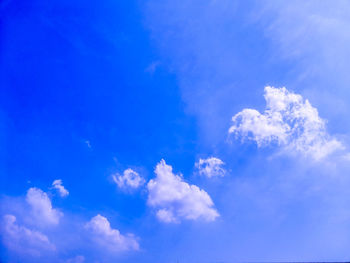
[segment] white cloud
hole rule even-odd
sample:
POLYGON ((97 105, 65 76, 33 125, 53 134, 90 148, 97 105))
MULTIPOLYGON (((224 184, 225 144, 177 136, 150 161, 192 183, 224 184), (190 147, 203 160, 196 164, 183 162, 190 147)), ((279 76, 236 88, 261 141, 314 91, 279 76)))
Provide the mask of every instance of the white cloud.
POLYGON ((18 255, 28 255, 34 257, 40 256, 43 252, 54 251, 55 247, 49 240, 47 236, 37 231, 35 231, 19 225, 16 222, 16 217, 13 215, 4 215, 3 220, 2 227, 2 236, 4 245, 10 250, 14 252, 18 255))
POLYGON ((27 203, 31 206, 33 216, 35 220, 39 223, 56 225, 58 224, 60 219, 63 215, 63 213, 57 210, 52 207, 51 201, 46 193, 39 189, 32 187, 34 188, 30 188, 27 192, 26 199, 27 203))
POLYGON ((138 242, 134 235, 131 234, 123 235, 116 229, 111 228, 109 221, 104 217, 98 214, 89 221, 85 226, 89 230, 90 230, 92 234, 92 238, 105 249, 110 250, 108 251, 114 252, 126 250, 138 250, 139 246, 138 242))
POLYGON ((145 181, 138 173, 133 170, 129 168, 130 169, 126 169, 123 173, 123 175, 114 175, 112 176, 113 180, 118 186, 119 188, 126 189, 135 189, 139 187, 145 183, 145 181))
POLYGON ((263 114, 254 109, 245 109, 232 117, 233 125, 229 128, 229 133, 239 135, 244 139, 252 140, 256 142, 258 146, 262 146, 273 143, 278 145, 288 152, 299 152, 316 160, 319 160, 344 147, 337 139, 331 137, 326 130, 325 120, 319 117, 317 109, 313 107, 308 100, 304 100, 301 95, 290 92, 285 88, 277 88, 266 86, 265 91, 266 109, 263 114))
POLYGON ((213 201, 207 193, 195 185, 189 185, 188 183, 184 182, 182 176, 173 174, 172 167, 166 164, 164 160, 161 160, 157 165, 155 170, 156 178, 149 181, 148 185, 147 185, 149 193, 148 200, 148 205, 158 209, 157 214, 158 219, 164 222, 179 222, 181 219, 194 220, 201 218, 207 221, 214 221, 219 215, 217 211, 215 210, 213 201))
POLYGON ((198 162, 195 163, 195 166, 198 170, 199 175, 205 176, 211 178, 211 177, 224 176, 226 172, 224 168, 221 167, 224 165, 224 162, 221 160, 217 158, 213 157, 210 157, 206 159, 202 159, 200 158, 198 162))
POLYGON ((63 186, 62 181, 61 179, 57 179, 59 180, 54 180, 52 184, 53 188, 57 190, 58 190, 59 193, 61 197, 65 197, 69 195, 69 191, 63 186))
POLYGON ((175 216, 171 210, 165 209, 159 209, 156 214, 159 220, 168 223, 174 223, 178 222, 178 220, 175 216))

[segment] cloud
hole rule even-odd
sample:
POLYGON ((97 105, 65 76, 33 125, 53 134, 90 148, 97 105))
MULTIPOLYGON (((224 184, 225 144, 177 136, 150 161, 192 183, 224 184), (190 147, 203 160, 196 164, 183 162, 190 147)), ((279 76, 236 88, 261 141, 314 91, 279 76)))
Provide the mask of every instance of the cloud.
POLYGON ((57 190, 58 190, 59 193, 61 197, 65 197, 69 195, 69 191, 63 186, 62 181, 61 179, 57 179, 59 180, 54 180, 52 184, 53 188, 57 190))
POLYGON ((89 221, 85 226, 90 232, 91 230, 92 237, 95 241, 105 249, 112 252, 122 251, 129 250, 139 250, 139 244, 135 236, 131 234, 123 235, 116 229, 111 228, 110 224, 106 217, 104 217, 98 214, 89 221))
POLYGON ((313 107, 308 100, 304 100, 301 95, 290 92, 285 88, 277 88, 266 86, 265 91, 266 109, 263 114, 254 109, 245 109, 232 117, 233 125, 229 128, 229 133, 240 136, 244 139, 252 140, 256 142, 258 146, 264 146, 270 144, 276 144, 282 147, 287 152, 299 152, 316 160, 320 160, 333 153, 344 148, 341 142, 329 135, 326 130, 326 121, 319 117, 317 109, 313 107))
POLYGON ((231 118, 230 113, 246 98, 245 93, 246 89, 242 92, 241 86, 248 78, 250 87, 258 86, 251 82, 260 80, 258 73, 265 72, 266 63, 259 63, 263 59, 260 47, 266 51, 264 40, 260 39, 256 40, 260 34, 246 19, 247 13, 251 11, 246 7, 250 5, 237 0, 224 1, 200 0, 189 1, 151 0, 144 7, 145 24, 152 35, 151 41, 158 48, 164 68, 176 75, 182 98, 186 105, 186 112, 195 115, 198 128, 198 139, 204 144, 211 146, 218 144, 225 140, 227 128, 227 118, 231 118))
MULTIPOLYGON (((288 65, 284 71, 284 75, 289 77, 282 81, 288 86, 300 88, 313 102, 326 110, 323 114, 332 124, 332 129, 340 133, 346 133, 350 127, 350 122, 348 115, 350 110, 349 97, 349 89, 350 77, 348 70, 350 63, 350 51, 348 47, 350 42, 350 33, 347 29, 350 25, 350 2, 345 0, 333 1, 322 1, 322 5, 316 0, 305 1, 299 0, 288 1, 284 3, 274 0, 258 1, 252 13, 259 14, 259 23, 270 43, 271 58, 281 61, 284 65, 288 65)), ((277 79, 267 78, 274 81, 277 79)))
POLYGON ((112 176, 113 180, 118 186, 119 188, 126 189, 135 189, 139 187, 145 183, 145 181, 138 173, 133 170, 129 168, 130 169, 126 169, 123 173, 123 175, 114 175, 112 176))
POLYGON ((350 19, 348 15, 350 11, 350 3, 347 1, 324 1, 321 6, 317 0, 311 0, 307 2, 299 0, 294 1, 282 4, 278 1, 266 1, 259 3, 256 7, 262 15, 261 20, 265 25, 264 31, 270 39, 274 48, 278 55, 286 59, 293 59, 300 65, 304 75, 313 75, 320 79, 324 80, 330 77, 342 86, 350 79, 345 68, 349 63, 350 53, 347 47, 350 40, 350 33, 346 30, 350 25, 350 19), (272 14, 274 14, 273 18, 265 19, 272 14), (326 71, 333 74, 323 74, 326 71))
POLYGON ((63 215, 64 214, 56 209, 52 208, 51 200, 49 198, 47 194, 40 189, 33 187, 34 188, 30 188, 27 192, 26 198, 26 202, 30 205, 32 212, 32 214, 36 221, 37 222, 45 224, 56 225, 58 224, 60 219, 63 215))
POLYGON ((210 157, 206 159, 202 159, 200 158, 198 162, 195 163, 195 166, 198 170, 199 175, 208 177, 208 178, 220 176, 224 176, 226 172, 222 167, 223 164, 224 166, 224 162, 221 160, 217 158, 213 157, 210 157))
POLYGON ((309 1, 295 0, 286 2, 273 0, 244 2, 235 0, 227 1, 159 1, 150 0, 144 9, 146 26, 150 29, 155 45, 166 62, 163 66, 176 74, 183 99, 186 103, 188 111, 195 115, 199 128, 199 139, 211 146, 223 142, 227 129, 227 119, 233 117, 231 113, 240 111, 242 102, 255 103, 258 99, 259 87, 269 82, 280 83, 306 94, 319 109, 323 117, 328 119, 332 126, 332 130, 338 133, 345 133, 350 127, 350 120, 347 115, 350 110, 349 91, 350 75, 347 70, 350 64, 350 31, 346 30, 350 25, 350 2, 345 0, 335 1, 309 1))
POLYGON ((65 220, 61 220, 63 213, 58 210, 53 208, 48 194, 37 188, 29 188, 26 196, 2 198, 0 200, 0 240, 6 249, 8 258, 6 262, 11 261, 17 262, 20 257, 20 262, 83 262, 89 258, 89 261, 96 261, 110 262, 115 257, 114 253, 119 251, 132 250, 139 250, 138 238, 131 234, 122 234, 116 229, 112 229, 107 219, 100 215, 95 216, 87 223, 83 214, 72 211, 67 213, 65 220))
POLYGON ((190 185, 184 181, 181 175, 175 175, 172 171, 172 167, 166 164, 164 160, 161 160, 157 165, 155 170, 156 178, 149 181, 148 185, 147 185, 149 193, 147 204, 158 209, 157 216, 160 221, 167 222, 178 222, 182 219, 190 220, 203 219, 207 221, 214 221, 219 216, 218 212, 214 209, 214 203, 208 194, 195 185, 190 185))
POLYGON ((66 261, 68 263, 81 263, 85 262, 85 257, 80 255, 77 256, 72 258, 71 258, 66 261))
POLYGON ((153 74, 157 69, 160 66, 161 62, 159 61, 153 61, 145 70, 145 72, 147 72, 151 74, 153 74))
POLYGON ((2 236, 4 245, 10 250, 14 252, 18 255, 28 255, 34 257, 38 257, 44 252, 53 251, 57 248, 50 242, 47 236, 37 231, 32 230, 25 227, 21 226, 16 223, 16 216, 7 214, 3 216, 2 229, 2 236))
POLYGON ((89 149, 90 148, 93 146, 91 146, 91 142, 89 140, 85 140, 85 143, 89 149))

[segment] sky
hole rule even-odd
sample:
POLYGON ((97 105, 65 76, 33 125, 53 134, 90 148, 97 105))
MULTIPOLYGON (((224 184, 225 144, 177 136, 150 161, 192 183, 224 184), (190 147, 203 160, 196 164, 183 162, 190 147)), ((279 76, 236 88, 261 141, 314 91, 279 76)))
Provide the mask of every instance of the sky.
POLYGON ((350 242, 350 152, 349 148, 350 110, 350 30, 350 2, 345 0, 325 1, 229 0, 159 1, 155 0, 137 1, 3 0, 0 7, 0 262, 56 262, 60 263, 119 262, 190 263, 301 261, 348 261, 350 242))

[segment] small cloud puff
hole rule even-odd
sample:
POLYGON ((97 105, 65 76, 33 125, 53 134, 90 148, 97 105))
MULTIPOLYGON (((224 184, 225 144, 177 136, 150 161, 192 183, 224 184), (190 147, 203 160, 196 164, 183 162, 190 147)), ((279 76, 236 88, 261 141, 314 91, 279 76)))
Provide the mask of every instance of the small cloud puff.
POLYGON ((88 140, 86 140, 85 143, 89 149, 90 148, 93 146, 91 146, 91 142, 88 140))
POLYGON ((206 159, 202 159, 200 158, 198 162, 195 163, 195 167, 197 168, 198 172, 199 175, 209 177, 207 178, 224 176, 226 172, 224 168, 221 167, 225 164, 224 163, 223 161, 219 159, 214 157, 211 157, 206 159))
POLYGON ((329 135, 326 130, 326 121, 319 117, 317 109, 313 107, 308 100, 304 100, 301 95, 290 92, 285 88, 276 88, 267 86, 265 89, 266 110, 262 113, 254 109, 245 109, 232 117, 233 125, 229 128, 229 133, 239 135, 244 139, 252 140, 256 142, 258 146, 263 146, 269 144, 274 143, 280 146, 287 152, 299 152, 316 160, 320 160, 333 153, 345 147, 337 140, 329 135))
POLYGON ((143 185, 145 182, 144 178, 143 178, 135 171, 129 168, 130 169, 126 169, 123 173, 123 175, 115 174, 117 175, 112 175, 113 181, 117 184, 119 188, 124 189, 136 189, 143 185))
POLYGON ((52 203, 47 194, 40 189, 33 187, 34 188, 30 188, 27 192, 26 198, 26 202, 30 205, 31 209, 32 215, 37 223, 41 224, 56 225, 58 224, 60 219, 63 215, 63 213, 52 207, 52 203))
POLYGON ((149 181, 148 185, 147 185, 149 193, 147 204, 158 209, 157 216, 159 220, 168 223, 178 223, 181 219, 192 220, 203 219, 207 221, 214 221, 219 215, 215 209, 214 204, 208 193, 198 187, 198 186, 189 184, 184 181, 181 175, 175 175, 172 171, 172 167, 166 164, 164 160, 161 160, 157 165, 155 170, 156 178, 149 181))
POLYGON ((139 244, 135 236, 131 234, 123 235, 116 229, 111 228, 110 224, 106 217, 104 217, 99 214, 94 217, 87 223, 86 222, 85 228, 89 230, 92 234, 92 237, 95 242, 105 249, 111 252, 123 251, 128 250, 139 250, 139 244))
POLYGON ((57 248, 50 242, 47 236, 39 232, 17 224, 15 216, 7 214, 3 216, 3 220, 1 228, 1 233, 4 245, 11 251, 15 252, 18 255, 24 256, 39 257, 43 253, 53 251, 57 248))
POLYGON ((62 181, 61 179, 56 179, 58 180, 54 180, 52 184, 52 187, 57 190, 61 197, 65 197, 69 195, 69 191, 63 186, 62 181))

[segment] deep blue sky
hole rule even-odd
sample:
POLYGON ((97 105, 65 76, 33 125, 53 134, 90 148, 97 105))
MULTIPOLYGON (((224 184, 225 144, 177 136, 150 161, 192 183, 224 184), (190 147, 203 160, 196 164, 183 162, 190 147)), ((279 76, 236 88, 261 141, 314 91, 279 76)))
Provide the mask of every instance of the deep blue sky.
MULTIPOLYGON (((39 184, 43 177, 50 181, 57 177, 69 178, 73 174, 80 173, 87 181, 96 176, 91 170, 97 169, 95 173, 103 173, 114 165, 113 157, 124 165, 153 165, 162 157, 188 159, 195 146, 195 123, 193 118, 182 113, 184 106, 179 93, 174 75, 161 68, 151 74, 146 68, 157 58, 155 49, 150 47, 149 37, 141 22, 141 14, 136 3, 122 3, 106 2, 102 5, 86 3, 82 6, 69 3, 57 3, 45 4, 37 0, 29 4, 10 2, 2 8, 3 23, 1 73, 2 86, 6 87, 2 99, 2 115, 5 122, 6 162, 3 167, 6 178, 18 177, 18 184, 6 188, 6 193, 19 193, 28 179, 39 184), (90 140, 93 150, 86 149, 85 140, 90 140), (20 167, 14 163, 21 163, 20 167), (35 172, 35 176, 29 170, 35 172)), ((73 181, 81 179, 73 177, 73 181)))
POLYGON ((346 189, 350 186, 347 143, 348 139, 350 100, 349 86, 350 36, 348 32, 350 4, 345 1, 305 2, 296 0, 283 4, 277 1, 147 1, 45 1, 41 0, 27 1, 5 0, 0 5, 0 132, 1 216, 7 223, 3 223, 0 259, 7 262, 93 262, 203 262, 329 260, 348 260, 350 241, 349 197, 346 189), (275 135, 270 138, 255 125, 248 135, 241 131, 234 135, 228 133, 232 116, 244 109, 255 109, 263 114, 265 109, 264 86, 282 87, 309 100, 316 113, 326 126, 319 129, 303 115, 300 119, 283 119, 291 125, 302 122, 302 130, 312 126, 312 132, 289 133, 288 142, 275 135), (165 184, 166 190, 152 206, 152 191, 149 180, 162 177, 153 171, 162 159, 173 168, 174 174, 182 174, 179 180, 196 185, 209 195, 214 205, 205 205, 198 218, 191 218, 196 202, 190 191, 185 198, 169 202, 162 199, 168 193, 181 194, 182 184, 165 184), (114 248, 119 245, 94 233, 89 220, 99 214, 106 218, 114 229, 118 229, 123 236, 132 232, 139 247, 114 248), (30 203, 30 187, 42 192, 42 197, 62 214, 59 223, 48 226, 33 218, 45 218, 30 203), (223 161, 224 176, 202 176, 196 163, 212 156, 223 161), (124 189, 113 180, 129 168, 137 172, 145 181, 136 189, 124 189), (51 184, 59 178, 70 194, 62 198, 51 184), (171 222, 162 221, 156 212, 161 209, 170 209, 175 219, 171 222), (297 148, 304 135, 318 145, 310 150, 297 148), (10 215, 16 218, 16 226, 11 231, 6 226, 10 215), (46 236, 51 245, 40 243, 34 233, 46 236), (332 140, 340 143, 337 150, 326 152, 332 140), (255 134, 266 136, 262 146, 257 138, 248 137, 255 134), (211 209, 221 216, 210 218, 211 209), (323 153, 322 158, 317 159, 316 153, 323 153), (192 212, 183 212, 188 206, 192 212), (30 253, 24 247, 34 248, 30 253))

